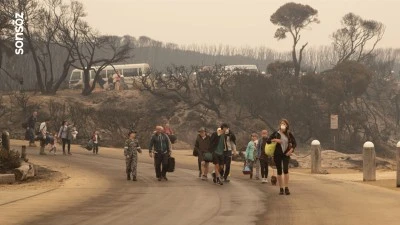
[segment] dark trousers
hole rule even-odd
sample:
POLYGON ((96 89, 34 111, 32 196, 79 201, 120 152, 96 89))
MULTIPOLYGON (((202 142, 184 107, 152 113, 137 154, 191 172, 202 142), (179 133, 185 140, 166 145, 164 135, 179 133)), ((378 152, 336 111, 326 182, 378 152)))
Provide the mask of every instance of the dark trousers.
POLYGON ((96 153, 97 155, 99 148, 99 144, 97 143, 98 144, 94 143, 93 146, 93 153, 96 153))
POLYGON ((287 156, 282 153, 283 154, 275 154, 274 157, 274 161, 277 169, 277 173, 278 175, 282 175, 282 171, 284 174, 288 174, 289 167, 289 163, 290 157, 287 156))
POLYGON ((268 160, 266 159, 260 159, 261 176, 261 178, 267 178, 268 176, 268 160))
POLYGON ((35 143, 35 139, 34 128, 29 128, 28 132, 29 140, 30 145, 31 144, 35 143))
POLYGON ((71 143, 72 142, 68 139, 64 138, 62 138, 62 143, 63 153, 65 153, 65 148, 67 144, 69 146, 67 146, 68 148, 68 153, 70 153, 71 143))
POLYGON ((166 175, 168 167, 168 160, 169 156, 168 153, 163 154, 159 153, 155 153, 157 154, 154 154, 155 167, 156 175, 157 178, 164 177, 166 177, 166 175))
MULTIPOLYGON (((199 176, 201 176, 202 168, 202 164, 201 166, 202 160, 202 158, 200 157, 198 157, 198 162, 199 176)), ((199 154, 201 154, 200 152, 199 154)))
POLYGON ((221 176, 225 179, 227 179, 230 173, 230 169, 232 160, 232 151, 225 151, 223 157, 224 155, 224 168, 222 168, 220 172, 221 176))

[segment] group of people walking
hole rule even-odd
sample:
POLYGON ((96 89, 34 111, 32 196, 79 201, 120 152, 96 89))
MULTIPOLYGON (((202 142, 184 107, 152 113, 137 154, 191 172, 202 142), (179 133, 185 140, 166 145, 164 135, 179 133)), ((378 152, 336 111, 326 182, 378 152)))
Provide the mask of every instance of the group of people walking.
POLYGON ((29 141, 29 147, 37 147, 35 141, 40 141, 40 155, 44 155, 48 154, 45 151, 46 146, 49 146, 49 153, 56 154, 57 150, 56 146, 59 141, 62 145, 63 155, 72 155, 71 150, 71 141, 76 138, 76 136, 78 133, 68 121, 63 121, 58 131, 56 132, 52 132, 48 129, 50 121, 50 118, 45 119, 40 125, 38 130, 36 129, 37 119, 38 114, 35 110, 29 118, 27 122, 23 125, 26 129, 25 139, 29 141))
MULTIPOLYGON (((297 145, 294 137, 289 128, 289 122, 283 118, 279 124, 279 128, 270 135, 267 130, 261 130, 260 135, 252 132, 251 139, 247 145, 245 153, 245 164, 250 170, 250 179, 253 179, 253 170, 256 169, 255 179, 259 180, 263 183, 268 183, 268 175, 269 165, 275 167, 277 172, 277 179, 280 189, 278 194, 285 195, 289 195, 290 193, 288 185, 289 181, 289 160, 297 145), (276 145, 273 155, 267 155, 264 149, 267 145, 273 143, 276 145)), ((238 154, 235 134, 231 131, 228 124, 223 123, 217 130, 210 135, 204 127, 199 128, 194 147, 193 154, 198 157, 199 178, 206 181, 210 172, 209 167, 210 162, 215 166, 211 174, 213 182, 220 185, 230 182, 229 177, 231 169, 232 156, 238 154)), ((40 154, 45 155, 45 146, 50 145, 49 153, 56 154, 56 143, 61 139, 63 155, 71 155, 71 141, 76 137, 77 132, 67 121, 63 121, 58 131, 59 132, 49 133, 48 126, 50 119, 46 119, 40 124, 38 133, 36 130, 37 116, 38 114, 35 110, 23 126, 26 127, 26 139, 29 140, 29 146, 35 147, 35 140, 40 141, 40 154)), ((157 126, 150 140, 149 148, 149 156, 154 159, 154 165, 156 177, 159 182, 163 180, 168 181, 167 174, 168 165, 172 150, 171 137, 175 137, 168 123, 165 128, 161 126, 157 126)), ((124 153, 126 164, 126 168, 127 180, 137 181, 137 171, 138 153, 142 153, 136 131, 130 131, 124 145, 124 153)), ((99 149, 100 135, 96 130, 91 137, 93 144, 93 154, 98 154, 99 149)))
MULTIPOLYGON (((268 183, 268 171, 269 165, 276 167, 277 175, 277 180, 280 188, 279 195, 290 195, 288 184, 289 182, 289 163, 290 157, 293 153, 297 145, 294 137, 289 128, 289 123, 286 119, 282 119, 279 124, 279 128, 270 135, 267 130, 262 130, 260 139, 257 133, 251 134, 251 139, 247 145, 245 153, 245 165, 249 167, 251 171, 249 179, 253 179, 253 169, 256 168, 256 179, 260 179, 259 174, 259 170, 261 170, 261 183, 268 183), (267 144, 271 144, 276 143, 275 152, 269 157, 264 150, 267 144)), ((224 183, 230 182, 229 178, 232 156, 237 155, 236 142, 236 137, 229 128, 228 124, 223 124, 213 133, 209 135, 204 127, 200 128, 194 146, 193 154, 198 157, 199 177, 203 180, 207 180, 209 172, 209 163, 214 163, 214 170, 211 174, 214 183, 221 185, 224 183)))

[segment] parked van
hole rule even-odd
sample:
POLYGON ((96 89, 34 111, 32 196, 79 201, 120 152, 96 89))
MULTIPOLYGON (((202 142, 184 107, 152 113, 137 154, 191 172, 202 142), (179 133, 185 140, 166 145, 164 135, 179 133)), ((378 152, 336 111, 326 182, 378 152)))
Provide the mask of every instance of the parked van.
MULTIPOLYGON (((132 88, 134 83, 136 79, 149 73, 150 69, 149 65, 145 63, 139 64, 128 64, 108 66, 103 69, 100 73, 100 77, 106 82, 108 82, 108 79, 113 77, 112 76, 116 73, 116 69, 120 71, 120 75, 123 77, 125 85, 129 88, 132 88)), ((79 89, 83 88, 83 70, 78 69, 74 69, 71 73, 69 84, 69 89, 79 89)), ((96 74, 95 71, 98 67, 94 67, 94 69, 90 71, 90 83, 92 83, 96 74)))
POLYGON ((259 73, 259 70, 257 66, 255 65, 228 65, 224 67, 224 70, 228 72, 241 71, 247 71, 259 73))

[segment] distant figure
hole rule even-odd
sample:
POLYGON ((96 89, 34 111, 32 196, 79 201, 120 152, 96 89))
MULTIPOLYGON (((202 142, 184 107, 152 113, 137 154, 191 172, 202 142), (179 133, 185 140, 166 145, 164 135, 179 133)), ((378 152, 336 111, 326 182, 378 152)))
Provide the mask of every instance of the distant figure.
POLYGON ((251 140, 248 144, 246 150, 245 156, 246 164, 250 167, 251 171, 250 175, 250 179, 252 179, 253 175, 253 172, 254 164, 256 160, 257 156, 256 157, 257 152, 258 136, 255 132, 251 136, 251 140))
POLYGON ((155 134, 151 137, 149 149, 149 155, 152 159, 154 155, 154 161, 157 179, 160 181, 163 179, 168 182, 166 175, 168 167, 168 160, 171 154, 171 146, 170 141, 168 137, 163 131, 163 127, 162 126, 158 126, 157 125, 155 134))
POLYGON ((289 123, 285 118, 280 121, 279 129, 271 135, 267 141, 268 145, 272 142, 277 143, 276 148, 274 154, 274 160, 277 170, 277 178, 280 188, 279 194, 282 195, 286 194, 287 195, 291 195, 288 187, 289 177, 289 163, 290 157, 294 151, 297 145, 295 139, 293 135, 289 129, 289 123), (282 171, 284 175, 284 180, 282 180, 282 171), (283 164, 283 169, 282 167, 283 164))
POLYGON ((29 146, 32 147, 37 147, 35 143, 35 130, 37 119, 37 115, 38 115, 37 111, 34 111, 30 117, 28 118, 27 125, 27 136, 29 140, 29 146))
POLYGON ((132 174, 132 179, 133 181, 137 181, 137 161, 138 157, 137 152, 142 153, 142 151, 138 141, 136 137, 136 131, 130 131, 128 135, 129 137, 125 142, 124 151, 124 155, 126 159, 126 166, 127 180, 131 180, 131 176, 132 174))
POLYGON ((72 133, 72 129, 69 125, 67 121, 63 121, 58 134, 58 138, 60 138, 62 139, 62 143, 63 153, 65 156, 66 154, 65 148, 67 144, 68 150, 68 154, 71 155, 71 142, 73 138, 72 133))
POLYGON ((117 92, 118 91, 120 90, 121 80, 121 75, 119 70, 118 69, 114 75, 113 73, 113 80, 114 88, 117 92))
POLYGON ((93 154, 98 154, 99 148, 100 139, 101 139, 98 131, 95 131, 92 136, 93 144, 93 154))
POLYGON ((209 167, 209 162, 212 162, 212 158, 210 159, 205 159, 204 155, 209 152, 210 144, 210 136, 206 133, 206 129, 202 126, 198 131, 199 133, 196 139, 194 147, 198 154, 198 158, 199 176, 202 180, 206 180, 207 178, 208 171, 209 167))

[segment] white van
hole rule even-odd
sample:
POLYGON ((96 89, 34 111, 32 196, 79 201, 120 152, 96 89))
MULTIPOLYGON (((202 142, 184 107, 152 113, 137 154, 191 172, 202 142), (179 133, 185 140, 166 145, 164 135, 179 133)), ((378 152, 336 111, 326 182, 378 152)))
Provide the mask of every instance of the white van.
POLYGON ((224 67, 224 70, 228 72, 241 71, 247 70, 245 71, 247 71, 259 73, 259 70, 257 66, 255 65, 228 65, 224 67))
MULTIPOLYGON (((116 72, 116 70, 119 70, 124 79, 124 83, 126 84, 129 89, 133 87, 134 80, 149 73, 150 69, 150 64, 142 63, 140 64, 128 64, 108 66, 103 69, 100 73, 101 78, 106 82, 108 82, 108 79, 112 77, 116 72)), ((69 84, 69 89, 79 89, 83 88, 83 70, 78 69, 74 69, 71 73, 69 84)), ((95 70, 91 70, 90 73, 90 82, 92 83, 94 79, 95 75, 95 70)), ((94 67, 96 69, 99 67, 94 67)))

